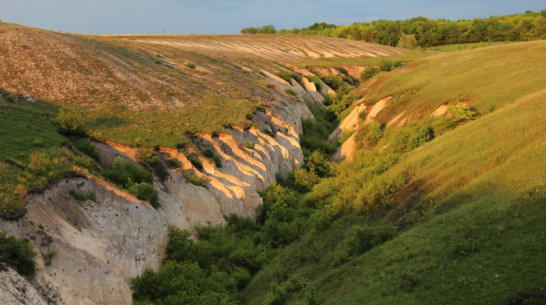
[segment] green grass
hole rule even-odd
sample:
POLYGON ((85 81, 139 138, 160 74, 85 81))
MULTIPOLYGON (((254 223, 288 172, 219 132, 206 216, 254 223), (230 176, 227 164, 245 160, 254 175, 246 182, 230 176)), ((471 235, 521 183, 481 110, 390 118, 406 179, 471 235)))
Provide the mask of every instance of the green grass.
POLYGON ((466 49, 473 49, 491 46, 507 44, 508 44, 513 42, 506 41, 504 42, 489 42, 469 43, 457 44, 453 44, 438 46, 427 48, 427 50, 434 51, 444 52, 448 52, 466 49))
POLYGON ((423 119, 437 107, 446 102, 454 103, 462 101, 474 106, 479 113, 483 114, 491 112, 528 94, 542 89, 546 80, 546 65, 542 55, 546 50, 546 43, 542 41, 523 43, 515 43, 471 50, 466 50, 437 54, 415 62, 405 68, 385 73, 381 73, 370 81, 380 77, 380 81, 373 84, 366 99, 366 103, 373 103, 386 96, 393 96, 394 100, 378 115, 377 119, 382 122, 387 122, 399 113, 405 110, 412 110, 408 114, 414 119, 423 119))
POLYGON ((305 62, 297 65, 303 67, 307 66, 314 67, 324 67, 349 66, 378 66, 385 60, 396 62, 410 63, 436 53, 428 50, 415 49, 417 50, 407 50, 402 53, 399 53, 388 56, 372 57, 356 57, 348 58, 336 57, 316 59, 305 62))
MULTIPOLYGON (((377 191, 378 187, 368 188, 376 179, 406 177, 402 184, 397 184, 393 193, 385 193, 377 208, 358 213, 350 209, 341 211, 333 217, 310 217, 312 226, 300 240, 286 247, 251 280, 244 293, 245 304, 262 304, 280 293, 288 304, 309 303, 311 294, 314 304, 542 304, 546 296, 546 221, 546 121, 546 90, 534 83, 533 77, 526 77, 513 84, 504 84, 516 90, 510 96, 520 96, 512 100, 502 95, 496 103, 497 110, 456 128, 408 153, 398 155, 398 161, 387 158, 360 160, 358 154, 356 162, 345 162, 336 168, 338 174, 317 184, 308 198, 318 206, 346 202, 357 206, 360 201, 377 191), (372 226, 393 225, 398 229, 394 238, 357 256, 348 256, 343 247, 350 241, 352 228, 363 224, 372 226), (302 287, 285 292, 279 289, 289 284, 292 278, 302 278, 302 287), (386 171, 363 171, 375 163, 386 171), (331 193, 321 191, 333 179, 331 193)), ((502 51, 509 62, 523 53, 530 62, 536 65, 530 74, 541 78, 543 74, 533 49, 541 42, 529 44, 513 53, 495 48, 509 48, 513 51, 514 45, 491 48, 493 56, 472 71, 487 69, 489 64, 498 64, 494 54, 502 51)), ((503 90, 499 78, 506 78, 522 69, 530 69, 531 63, 523 63, 505 71, 501 76, 490 75, 489 79, 503 90)), ((454 51, 447 65, 464 62, 461 57, 472 62, 477 55, 454 51)), ((407 101, 404 110, 419 109, 429 95, 422 93, 421 99, 407 101)), ((472 74, 467 74, 467 92, 481 89, 472 74)), ((392 132, 383 138, 376 149, 381 155, 381 146, 389 141, 392 132)), ((417 69, 407 73, 415 76, 417 69)), ((485 52, 485 48, 471 52, 485 52)), ((455 68, 452 73, 461 73, 455 68)))
MULTIPOLYGON (((58 150, 59 146, 69 141, 59 134, 54 119, 58 111, 57 107, 50 104, 39 102, 27 102, 15 97, 14 101, 0 104, 0 152, 0 214, 7 215, 16 215, 22 212, 22 204, 21 199, 26 193, 28 189, 43 183, 44 176, 56 176, 62 174, 52 167, 53 172, 30 174, 27 167, 31 160, 31 155, 46 155, 64 160, 64 155, 68 152, 58 150)), ((58 167, 61 172, 65 170, 58 167)))
POLYGON ((62 143, 67 139, 58 133, 54 119, 58 112, 58 108, 50 104, 39 102, 32 103, 24 102, 15 102, 13 103, 0 103, 0 137, 2 141, 0 148, 0 160, 10 157, 22 155, 28 155, 32 152, 46 149, 49 147, 58 146, 62 143), (42 144, 36 145, 37 140, 42 144))
POLYGON ((252 123, 249 118, 255 109, 256 105, 244 100, 232 99, 214 95, 210 95, 199 104, 186 106, 173 109, 163 110, 136 111, 114 106, 106 107, 99 110, 84 110, 72 109, 80 112, 85 121, 85 129, 88 134, 96 138, 109 140, 125 145, 151 147, 158 146, 174 147, 178 145, 191 143, 186 136, 186 132, 223 132, 225 126, 249 127, 252 123))

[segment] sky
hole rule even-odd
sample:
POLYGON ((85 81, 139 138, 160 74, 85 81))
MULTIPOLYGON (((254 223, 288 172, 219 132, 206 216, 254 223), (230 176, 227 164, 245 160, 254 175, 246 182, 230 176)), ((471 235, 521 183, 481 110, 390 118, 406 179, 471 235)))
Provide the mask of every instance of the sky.
POLYGON ((430 18, 467 19, 525 12, 526 10, 539 11, 546 8, 546 2, 542 0, 418 0, 414 1, 392 0, 243 0, 0 0, 0 20, 44 29, 75 33, 98 34, 140 33, 145 34, 227 34, 238 33, 243 27, 273 24, 278 29, 284 28, 288 29, 305 27, 317 22, 326 22, 340 25, 363 21, 371 21, 379 19, 406 19, 418 16, 425 16, 430 18))

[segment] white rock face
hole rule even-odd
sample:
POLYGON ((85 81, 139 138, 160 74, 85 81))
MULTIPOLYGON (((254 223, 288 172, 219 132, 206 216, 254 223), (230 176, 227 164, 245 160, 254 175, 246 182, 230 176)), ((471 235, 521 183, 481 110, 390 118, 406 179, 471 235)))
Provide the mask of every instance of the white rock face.
POLYGON ((0 271, 0 304, 21 305, 26 304, 45 305, 47 304, 35 287, 26 279, 10 268, 4 271, 0 271))
POLYGON ((19 237, 29 237, 34 240, 39 254, 37 258, 38 266, 37 276, 59 293, 55 303, 62 304, 131 304, 131 294, 127 279, 139 275, 144 269, 157 267, 162 259, 163 252, 158 250, 166 246, 167 223, 150 205, 124 198, 86 178, 68 178, 52 184, 40 193, 27 196, 27 205, 28 211, 25 216, 17 221, 4 221, 0 223, 0 229, 19 237), (68 193, 72 191, 84 194, 91 193, 95 194, 96 202, 88 200, 82 202, 75 199, 68 193), (50 251, 56 252, 50 264, 46 266, 43 257, 50 251))
MULTIPOLYGON (((287 97, 282 93, 272 89, 271 109, 258 110, 253 118, 257 126, 249 129, 226 128, 227 133, 218 135, 198 134, 193 143, 204 149, 209 149, 220 157, 221 167, 202 156, 198 156, 203 165, 201 171, 195 168, 184 153, 176 149, 161 148, 161 156, 177 159, 183 169, 197 176, 208 179, 207 188, 191 184, 173 169, 169 169, 169 176, 163 181, 155 180, 154 185, 158 193, 161 206, 156 210, 149 205, 104 182, 84 177, 75 177, 58 180, 39 193, 27 195, 27 214, 16 221, 0 220, 0 229, 18 237, 32 239, 37 253, 37 273, 31 281, 21 277, 13 271, 0 272, 1 285, 0 304, 132 304, 129 279, 137 276, 148 268, 157 268, 162 261, 167 241, 168 224, 188 230, 197 225, 224 223, 224 215, 235 214, 255 218, 262 201, 257 192, 274 182, 276 174, 285 175, 303 164, 303 155, 299 142, 299 135, 302 131, 301 118, 311 118, 312 114, 303 102, 287 97), (95 195, 96 201, 77 201, 69 192, 95 195), (56 252, 49 263, 46 258, 48 253, 56 252)), ((95 142, 102 161, 109 164, 117 157, 133 161, 137 149, 116 144, 95 142)))

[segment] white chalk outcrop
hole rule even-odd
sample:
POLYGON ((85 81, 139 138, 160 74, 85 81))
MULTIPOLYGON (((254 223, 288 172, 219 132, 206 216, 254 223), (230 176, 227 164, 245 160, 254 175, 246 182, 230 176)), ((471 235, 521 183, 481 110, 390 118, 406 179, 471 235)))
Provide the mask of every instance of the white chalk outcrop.
MULTIPOLYGON (((311 118, 312 114, 303 102, 286 96, 281 92, 271 89, 274 98, 269 109, 258 110, 254 116, 255 127, 247 129, 233 127, 218 135, 196 134, 191 141, 198 148, 213 151, 220 159, 221 166, 197 154, 204 168, 199 170, 188 160, 188 154, 196 152, 183 149, 161 148, 160 153, 163 159, 169 157, 177 160, 183 169, 208 180, 206 188, 191 184, 172 168, 164 181, 155 180, 154 185, 158 193, 161 206, 156 209, 102 181, 89 177, 72 177, 55 181, 39 192, 27 195, 27 214, 15 221, 0 220, 0 229, 18 237, 32 239, 37 253, 37 273, 32 280, 21 277, 12 270, 0 271, 1 283, 0 304, 132 304, 129 279, 138 275, 148 268, 156 268, 160 265, 167 241, 168 225, 190 230, 193 226, 222 223, 224 215, 236 214, 255 218, 262 201, 257 192, 274 182, 276 174, 285 175, 303 164, 303 155, 298 141, 302 130, 301 118, 311 118), (97 200, 77 201, 69 192, 94 193, 97 200)), ((137 149, 112 143, 94 142, 103 162, 110 163, 117 157, 133 161, 137 149)))

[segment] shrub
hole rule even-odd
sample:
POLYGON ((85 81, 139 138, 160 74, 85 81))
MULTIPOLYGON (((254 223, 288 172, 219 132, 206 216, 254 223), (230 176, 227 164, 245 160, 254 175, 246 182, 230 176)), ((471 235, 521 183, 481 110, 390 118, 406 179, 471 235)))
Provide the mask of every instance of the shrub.
POLYGON ((0 269, 6 265, 12 267, 20 274, 24 276, 30 276, 34 274, 35 270, 35 263, 34 259, 36 255, 30 243, 27 239, 18 239, 12 236, 8 236, 5 232, 0 232, 0 269))
POLYGON ((320 118, 320 116, 316 116, 317 120, 313 119, 303 119, 302 121, 303 135, 300 137, 301 147, 307 151, 320 150, 324 153, 327 154, 331 153, 335 151, 335 146, 331 144, 326 141, 331 131, 325 126, 327 122, 320 118))
POLYGON ((293 79, 297 81, 299 81, 299 79, 298 75, 290 71, 284 70, 282 70, 278 72, 277 71, 276 75, 283 79, 289 83, 290 83, 291 79, 293 79))
POLYGON ((62 134, 69 135, 75 135, 79 136, 84 134, 83 129, 83 123, 81 117, 72 112, 63 110, 61 109, 57 115, 56 120, 60 126, 59 130, 62 134))
POLYGON ((166 178, 168 174, 165 168, 161 162, 159 158, 158 153, 154 150, 155 151, 143 150, 138 150, 136 156, 137 161, 143 164, 150 166, 153 170, 156 175, 162 180, 166 178))
POLYGON ((125 161, 118 156, 114 161, 112 167, 105 169, 103 173, 104 177, 117 184, 123 187, 128 188, 134 183, 141 183, 143 182, 152 183, 153 181, 152 175, 147 171, 143 169, 135 163, 129 161, 125 161))
POLYGON ((417 123, 414 123, 396 130, 389 140, 389 149, 394 152, 398 153, 402 153, 410 151, 418 147, 428 141, 432 139, 432 133, 430 129, 421 124, 417 123))
POLYGON ((89 200, 95 202, 97 202, 96 195, 94 192, 89 191, 86 193, 82 193, 72 190, 68 192, 73 198, 79 201, 84 201, 89 200))
POLYGON ((26 168, 33 174, 37 176, 45 177, 49 180, 58 178, 64 174, 72 171, 72 165, 66 157, 62 155, 58 155, 54 153, 40 152, 35 152, 30 154, 30 162, 26 168))
POLYGON ((327 106, 328 110, 333 112, 337 117, 340 121, 342 118, 342 113, 361 97, 356 94, 344 89, 339 91, 338 94, 330 98, 331 100, 331 105, 327 106))
POLYGON ((452 120, 456 123, 460 123, 471 120, 474 120, 478 115, 474 107, 468 106, 466 104, 462 103, 458 103, 454 105, 450 105, 448 108, 448 112, 450 115, 452 120))
POLYGON ((383 128, 379 123, 375 122, 366 125, 366 139, 371 145, 375 145, 382 138, 383 134, 383 128))
POLYGON ((456 125, 455 125, 453 121, 445 117, 441 116, 433 120, 430 125, 435 137, 439 136, 450 130, 454 129, 456 125))
POLYGON ((73 160, 76 165, 89 169, 91 169, 93 166, 92 160, 88 157, 86 156, 82 156, 78 155, 80 156, 75 156, 73 160))
POLYGON ((295 91, 292 89, 286 89, 285 92, 290 95, 297 98, 298 97, 296 91, 295 91))
POLYGON ((153 170, 157 177, 163 181, 168 175, 168 173, 163 165, 160 161, 157 152, 148 150, 141 149, 137 151, 135 156, 136 160, 142 164, 150 166, 153 170))
POLYGON ((388 71, 386 72, 393 70, 393 69, 395 66, 395 65, 392 61, 384 60, 380 63, 380 70, 383 71, 388 71))
POLYGON ((153 206, 151 207, 157 208, 160 206, 157 192, 154 188, 150 183, 143 182, 141 183, 135 183, 128 187, 128 191, 133 195, 139 199, 147 201, 153 206))
POLYGON ((257 27, 246 27, 241 30, 241 34, 273 34, 277 33, 277 31, 274 25, 263 25, 265 26, 257 27))
POLYGON ((94 145, 90 143, 92 141, 88 138, 85 139, 78 139, 74 141, 73 142, 75 148, 76 148, 83 153, 97 161, 100 161, 100 157, 94 145))
POLYGON ((255 145, 255 143, 254 142, 249 140, 245 140, 243 143, 245 147, 249 148, 250 149, 254 149, 255 145))
POLYGON ((203 168, 202 162, 196 157, 195 156, 191 156, 188 158, 190 162, 197 170, 201 171, 203 168))
POLYGON ((385 242, 393 238, 395 234, 395 228, 389 225, 377 227, 366 225, 354 225, 350 230, 346 237, 339 245, 339 249, 336 251, 333 263, 335 265, 346 262, 349 258, 360 255, 385 242))
POLYGON ((203 178, 182 169, 177 170, 184 178, 184 179, 192 184, 206 188, 208 188, 207 181, 208 183, 208 179, 203 177, 203 178))
POLYGON ((376 67, 369 67, 362 71, 362 72, 360 75, 362 81, 365 81, 370 79, 374 76, 379 72, 376 67))
POLYGON ((181 165, 179 163, 175 158, 170 157, 166 159, 165 162, 169 167, 175 168, 181 165))
POLYGON ((215 164, 217 168, 223 167, 222 166, 222 162, 220 156, 218 155, 213 151, 209 149, 203 151, 203 155, 208 159, 213 161, 215 164))
POLYGON ((195 69, 196 67, 197 66, 193 63, 189 62, 186 64, 187 67, 191 69, 195 69))
POLYGON ((343 88, 345 88, 345 82, 343 78, 344 77, 338 76, 333 75, 323 76, 322 75, 318 77, 326 84, 330 87, 337 92, 339 90, 343 88))

